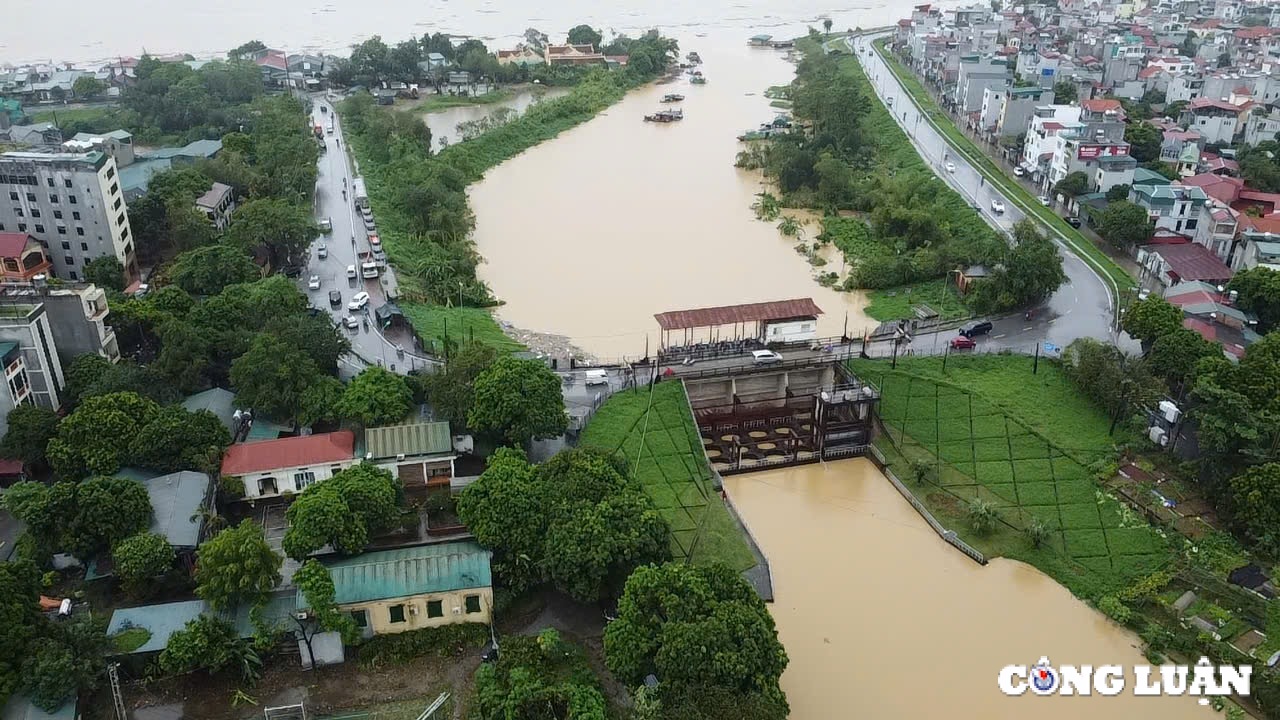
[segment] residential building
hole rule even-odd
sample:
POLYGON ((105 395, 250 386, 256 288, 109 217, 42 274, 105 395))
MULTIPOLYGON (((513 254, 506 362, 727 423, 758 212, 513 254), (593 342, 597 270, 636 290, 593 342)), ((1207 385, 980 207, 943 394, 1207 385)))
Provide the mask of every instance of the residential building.
POLYGON ((181 471, 140 480, 148 494, 152 509, 150 532, 163 536, 180 555, 191 556, 205 536, 207 527, 206 518, 216 515, 214 504, 214 484, 210 476, 204 473, 189 471, 181 471))
POLYGON ((54 343, 62 356, 69 359, 82 354, 97 354, 114 363, 120 359, 120 353, 114 329, 106 323, 109 309, 106 292, 93 284, 76 284, 52 286, 37 284, 36 291, 48 317, 54 343))
POLYGON ((0 363, 4 367, 5 387, 0 393, 0 431, 7 432, 7 417, 10 411, 25 403, 34 403, 29 373, 27 373, 23 353, 15 341, 0 341, 0 363))
POLYGON ((1088 99, 1080 102, 1080 110, 1079 122, 1085 125, 1085 138, 1094 143, 1118 143, 1124 141, 1124 133, 1126 128, 1125 117, 1120 101, 1113 99, 1088 99))
POLYGON ((1201 188, 1193 186, 1174 185, 1158 186, 1135 185, 1131 188, 1129 200, 1145 208, 1157 228, 1161 228, 1190 237, 1197 231, 1203 208, 1209 198, 1201 188))
POLYGON ((1239 120, 1252 104, 1235 105, 1225 100, 1217 100, 1205 97, 1192 99, 1183 115, 1183 122, 1202 135, 1207 143, 1232 144, 1237 133, 1243 129, 1243 123, 1239 120))
POLYGON ((1008 69, 1003 59, 984 58, 974 55, 960 57, 956 84, 951 95, 951 104, 958 113, 970 113, 982 107, 985 89, 1003 89, 1011 84, 1008 69))
POLYGON ((1052 89, 1035 86, 1031 87, 1013 88, 1004 91, 995 132, 999 137, 1015 137, 1028 131, 1031 118, 1034 114, 1036 107, 1053 104, 1054 94, 1052 89))
POLYGON ((0 232, 0 262, 2 269, 0 276, 4 284, 30 285, 37 276, 46 275, 52 270, 52 264, 45 253, 44 246, 27 233, 13 232, 0 232))
POLYGON ((1204 144, 1202 136, 1194 130, 1183 130, 1178 128, 1164 130, 1159 160, 1176 166, 1190 147, 1193 156, 1198 158, 1204 144))
POLYGON ((225 230, 230 223, 230 219, 235 207, 233 187, 215 181, 209 190, 195 200, 195 205, 197 210, 201 212, 218 231, 225 230))
POLYGON ((417 487, 437 487, 448 488, 454 473, 455 456, 448 422, 420 422, 366 429, 364 460, 393 473, 407 490, 417 487))
POLYGON ((102 256, 114 256, 122 263, 128 284, 137 279, 139 274, 126 208, 114 159, 102 151, 87 153, 10 152, 0 155, 0 232, 30 233, 48 249, 56 277, 74 281, 83 280, 85 264, 102 256))
POLYGON ((1205 81, 1204 77, 1199 71, 1172 76, 1167 80, 1166 97, 1166 103, 1189 102, 1203 96, 1205 81))
POLYGON ((554 45, 549 44, 544 48, 543 57, 547 65, 576 65, 605 64, 605 59, 604 55, 596 51, 593 45, 589 44, 572 45, 574 44, 554 45))
POLYGON ((522 65, 527 66, 531 65, 546 64, 546 59, 542 54, 532 48, 521 45, 514 49, 510 50, 498 50, 496 54, 498 63, 503 65, 510 64, 522 65))
POLYGON ((0 139, 22 148, 51 148, 60 145, 63 141, 63 135, 60 129, 50 122, 43 122, 26 125, 15 125, 0 133, 0 139))
POLYGON ((1255 218, 1242 215, 1239 223, 1241 231, 1229 262, 1233 270, 1240 271, 1261 266, 1280 271, 1280 218, 1255 218))
MULTIPOLYGON (((29 402, 56 410, 61 407, 61 395, 66 381, 47 312, 42 303, 18 302, 0 302, 0 342, 13 343, 19 356, 7 356, 5 373, 9 391, 8 398, 15 403, 29 402)), ((11 354, 14 348, 6 348, 11 354)))
POLYGON ((221 471, 222 478, 238 478, 244 485, 244 499, 253 500, 299 493, 314 483, 328 479, 338 472, 355 464, 354 435, 351 431, 343 430, 329 433, 241 443, 230 446, 223 456, 221 471))
POLYGON ((1203 246, 1195 243, 1183 241, 1146 245, 1138 249, 1137 260, 1142 269, 1144 279, 1155 281, 1163 289, 1182 282, 1197 281, 1218 285, 1224 285, 1229 282, 1233 274, 1230 268, 1203 246))
POLYGON ((1229 263, 1238 227, 1238 213, 1229 207, 1210 200, 1205 207, 1199 230, 1192 240, 1205 247, 1224 263, 1229 263))
MULTIPOLYGON (((341 610, 350 614, 366 636, 395 633, 466 622, 490 623, 492 615, 492 584, 489 553, 472 540, 370 552, 346 558, 321 559, 332 577, 335 592, 334 601, 341 610)), ((308 609, 303 592, 298 589, 295 603, 299 612, 308 609)))
POLYGON ((135 158, 132 138, 132 134, 124 130, 115 130, 99 135, 93 135, 86 133, 79 133, 63 143, 64 149, 68 152, 88 153, 95 150, 103 152, 109 155, 115 160, 117 168, 121 170, 134 162, 135 158))
POLYGON ((153 160, 168 160, 174 165, 191 164, 203 160, 213 159, 222 151, 222 140, 201 139, 178 148, 162 148, 151 151, 141 156, 142 159, 153 160))
POLYGON ((1251 145, 1256 145, 1262 142, 1276 140, 1280 129, 1280 112, 1273 108, 1269 108, 1265 111, 1261 108, 1257 108, 1248 115, 1245 123, 1244 142, 1251 145))
POLYGON ((1204 282, 1181 282, 1171 286, 1164 291, 1165 300, 1182 310, 1184 315, 1183 326, 1200 334, 1207 340, 1221 344, 1225 352, 1236 358, 1243 357, 1246 348, 1259 339, 1256 317, 1237 308, 1233 294, 1221 291, 1217 285, 1204 282))
POLYGON ((1132 34, 1114 36, 1103 43, 1101 60, 1103 68, 1103 84, 1108 87, 1138 79, 1138 74, 1144 66, 1147 53, 1144 41, 1141 37, 1132 34))
POLYGON ((1020 165, 1030 175, 1034 181, 1042 183, 1047 181, 1056 147, 1058 135, 1080 130, 1084 127, 1078 122, 1081 110, 1079 106, 1067 105, 1050 105, 1037 107, 1032 116, 1026 133, 1020 165))

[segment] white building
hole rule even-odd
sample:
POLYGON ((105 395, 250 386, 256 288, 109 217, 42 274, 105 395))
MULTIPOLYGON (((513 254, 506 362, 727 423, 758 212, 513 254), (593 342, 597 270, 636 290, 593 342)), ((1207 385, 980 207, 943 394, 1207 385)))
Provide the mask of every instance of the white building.
POLYGON ((4 419, 12 408, 23 403, 31 403, 56 410, 61 406, 61 393, 65 386, 65 379, 48 314, 43 304, 19 302, 0 304, 0 353, 4 356, 7 391, 0 392, 0 430, 8 429, 4 419))
POLYGON ((1048 176, 1057 144, 1057 136, 1060 134, 1080 131, 1084 127, 1079 121, 1081 107, 1072 105, 1048 105, 1037 107, 1031 119, 1026 134, 1020 166, 1038 182, 1043 182, 1048 176))
POLYGON ((244 499, 250 500, 299 493, 314 483, 328 479, 338 472, 355 464, 354 434, 349 429, 330 433, 233 444, 225 453, 220 467, 223 478, 238 478, 244 484, 244 499))

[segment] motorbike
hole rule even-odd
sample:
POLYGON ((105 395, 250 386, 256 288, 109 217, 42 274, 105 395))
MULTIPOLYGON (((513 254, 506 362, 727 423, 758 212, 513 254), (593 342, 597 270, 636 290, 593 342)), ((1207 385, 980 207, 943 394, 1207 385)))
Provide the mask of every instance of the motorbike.
POLYGON ((347 194, 345 187, 342 191, 342 196, 345 202, 347 194))

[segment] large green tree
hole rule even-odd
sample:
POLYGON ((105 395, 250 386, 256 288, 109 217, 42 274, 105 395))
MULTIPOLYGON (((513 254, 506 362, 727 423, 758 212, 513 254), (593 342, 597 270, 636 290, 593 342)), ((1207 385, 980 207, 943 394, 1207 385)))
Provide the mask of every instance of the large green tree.
POLYGON ((1182 328, 1183 316, 1181 309, 1173 305, 1158 295, 1152 294, 1144 299, 1133 302, 1126 310, 1122 319, 1122 328, 1132 337, 1145 344, 1150 344, 1160 337, 1182 328))
POLYGON ((460 427, 466 425, 473 401, 473 390, 475 379, 497 359, 498 353, 492 346, 477 342, 468 342, 449 357, 443 370, 428 375, 424 381, 432 408, 438 415, 460 427))
POLYGON ((1159 158, 1163 137, 1162 132, 1153 125, 1147 122, 1128 123, 1124 133, 1124 139, 1131 144, 1130 155, 1140 163, 1155 161, 1159 158))
POLYGON ((156 660, 157 667, 164 673, 178 675, 203 670, 211 674, 226 670, 236 670, 243 681, 253 682, 261 673, 261 660, 248 642, 240 639, 235 628, 228 620, 208 614, 201 614, 171 635, 165 649, 156 660))
POLYGON ((517 445, 523 445, 534 439, 543 439, 557 436, 564 432, 568 425, 559 378, 540 360, 503 357, 492 363, 476 377, 473 388, 473 403, 468 415, 468 426, 472 429, 517 445))
POLYGON ((1212 480, 1221 480, 1237 474, 1250 465, 1280 461, 1280 395, 1274 391, 1280 384, 1280 332, 1271 332, 1247 348, 1244 356, 1237 364, 1222 358, 1205 359, 1197 366, 1191 415, 1196 420, 1202 465, 1212 480))
POLYGON ((365 427, 372 427, 399 422, 407 416, 412 406, 412 393, 402 377, 380 367, 369 367, 356 376, 346 387, 337 409, 340 416, 356 422, 365 427))
POLYGON ((28 403, 19 406, 10 411, 6 419, 8 427, 4 436, 0 443, 0 456, 21 460, 36 471, 43 469, 47 463, 46 448, 50 439, 56 435, 59 418, 54 410, 28 403))
POLYGON ((599 31, 586 24, 580 24, 570 29, 567 34, 567 39, 570 44, 590 44, 599 51, 603 37, 599 31))
POLYGON ((981 311, 992 312, 1033 305, 1048 299, 1066 280, 1062 258, 1053 242, 1043 235, 1032 221, 1023 219, 1014 227, 1015 244, 1006 255, 1005 260, 988 281, 977 284, 970 302, 981 311))
POLYGON ((175 552, 165 536, 150 532, 143 532, 118 541, 112 549, 112 556, 114 573, 129 593, 140 596, 151 581, 169 571, 175 562, 175 552))
POLYGON ((144 486, 132 479, 116 477, 94 477, 83 481, 74 487, 76 513, 71 524, 64 528, 62 548, 73 553, 76 557, 87 561, 99 553, 107 551, 118 542, 147 529, 151 523, 153 512, 149 496, 144 486))
POLYGON ((226 528, 200 545, 195 575, 197 586, 196 593, 217 610, 232 610, 242 605, 258 605, 264 602, 269 594, 281 581, 280 569, 284 559, 267 544, 262 527, 253 521, 246 519, 236 526, 226 528))
POLYGON ((317 367, 303 350, 267 334, 256 336, 248 351, 233 362, 230 371, 230 379, 240 405, 280 420, 295 420, 302 409, 302 398, 308 387, 320 377, 317 367))
POLYGON ((263 198, 249 201, 237 209, 234 223, 227 230, 227 241, 245 250, 265 249, 270 255, 274 267, 291 260, 297 261, 305 256, 306 248, 319 234, 319 230, 313 221, 308 208, 282 200, 263 198))
POLYGON ((336 591, 329 569, 315 559, 307 559, 294 574, 292 581, 304 598, 307 617, 302 619, 295 615, 295 634, 307 647, 311 667, 317 667, 312 640, 318 632, 338 632, 346 644, 355 643, 359 637, 359 629, 351 615, 340 610, 335 601, 336 591))
POLYGON ((75 479, 91 474, 109 474, 117 472, 129 458, 129 450, 141 429, 157 415, 159 408, 154 402, 130 392, 118 392, 85 399, 76 410, 59 423, 57 436, 49 442, 47 452, 55 472, 61 477, 75 479))
POLYGON ((1060 104, 1070 104, 1076 101, 1078 94, 1077 86, 1073 81, 1066 80, 1056 82, 1053 87, 1054 97, 1054 102, 1060 104))
POLYGON ((1221 346, 1207 340, 1195 331, 1180 326, 1173 331, 1162 335, 1152 344, 1149 356, 1152 371, 1166 380, 1172 388, 1179 388, 1193 379, 1197 367, 1202 359, 1222 356, 1223 350, 1221 346))
POLYGON ((106 618, 101 616, 80 615, 64 622, 42 624, 42 634, 28 648, 22 667, 23 680, 22 692, 33 704, 47 712, 53 712, 82 692, 88 693, 98 688, 105 674, 105 658, 111 648, 105 634, 106 618))
POLYGON ((1144 208, 1124 200, 1109 203, 1102 212, 1096 225, 1099 235, 1115 246, 1125 250, 1147 241, 1154 230, 1154 226, 1144 208))
POLYGON ((1259 331, 1264 333, 1280 327, 1280 272, 1261 266, 1237 272, 1227 287, 1227 291, 1236 291, 1238 295, 1236 305, 1241 309, 1257 315, 1259 331))
POLYGON ((738 574, 723 564, 700 567, 670 563, 638 568, 629 578, 618 606, 618 618, 605 628, 606 664, 619 679, 633 687, 640 685, 648 674, 656 675, 664 686, 675 692, 716 688, 746 695, 760 695, 775 703, 786 703, 778 681, 789 660, 777 636, 775 625, 763 602, 738 574))
POLYGON ((0 701, 6 700, 23 682, 22 664, 28 653, 28 646, 36 637, 41 625, 42 617, 39 605, 39 598, 42 588, 40 572, 34 564, 27 562, 0 562, 0 701))
POLYGON ((167 273, 170 281, 194 296, 216 295, 229 285, 250 282, 259 277, 259 269, 242 247, 220 243, 197 248, 184 253, 175 258, 167 273))
POLYGON ((1280 463, 1273 462, 1254 466, 1229 480, 1231 505, 1236 521, 1240 523, 1251 538, 1273 552, 1280 547, 1280 463))
POLYGON ((389 472, 367 463, 362 463, 336 473, 327 480, 311 485, 290 505, 286 513, 289 525, 283 540, 283 549, 288 556, 299 561, 327 545, 339 553, 352 554, 362 551, 373 536, 391 529, 398 522, 403 490, 399 481, 389 472))
POLYGON ((131 463, 141 467, 162 472, 169 472, 186 469, 213 472, 219 464, 224 451, 231 443, 230 433, 220 419, 205 409, 192 413, 178 405, 160 408, 152 419, 139 432, 130 446, 131 463))
POLYGON ((119 260, 113 255, 105 255, 87 262, 84 268, 85 280, 105 289, 119 292, 124 290, 125 286, 124 268, 119 260))
POLYGON ((1076 171, 1068 174, 1054 186, 1053 190, 1055 194, 1059 194, 1069 198, 1073 198, 1084 194, 1089 191, 1089 179, 1086 173, 1080 171, 1076 171))
POLYGON ((1080 338, 1068 345, 1063 354, 1064 370, 1080 391, 1107 412, 1112 421, 1112 431, 1118 422, 1130 415, 1139 407, 1146 406, 1163 395, 1166 389, 1152 374, 1147 360, 1126 355, 1116 347, 1090 338, 1080 338))
POLYGON ((638 565, 665 560, 669 551, 667 526, 650 499, 622 471, 616 462, 594 450, 565 450, 540 466, 531 466, 520 452, 506 447, 494 455, 482 476, 465 490, 458 500, 458 514, 482 545, 494 551, 494 568, 510 587, 525 588, 545 580, 581 601, 592 601, 617 591, 628 574, 638 565))

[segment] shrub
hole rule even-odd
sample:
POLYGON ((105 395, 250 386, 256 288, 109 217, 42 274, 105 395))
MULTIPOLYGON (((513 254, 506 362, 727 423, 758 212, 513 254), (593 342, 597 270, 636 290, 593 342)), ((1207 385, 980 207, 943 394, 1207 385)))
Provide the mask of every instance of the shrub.
POLYGON ((1101 598, 1098 603, 1098 609, 1110 618, 1121 625, 1125 625, 1132 619, 1133 615, 1132 610, 1114 595, 1108 595, 1101 598))
POLYGON ((363 667, 370 668, 385 664, 405 664, 416 658, 431 655, 442 657, 457 656, 468 648, 479 648, 489 639, 489 626, 479 623, 460 623, 393 634, 377 635, 359 647, 359 662, 363 667))
POLYGON ((1000 519, 999 514, 993 503, 979 498, 976 498, 969 503, 967 514, 971 525, 975 532, 984 535, 993 531, 1000 519))
POLYGON ((1050 531, 1043 521, 1038 518, 1033 518, 1025 530, 1027 537, 1033 548, 1039 549, 1050 538, 1050 531))

